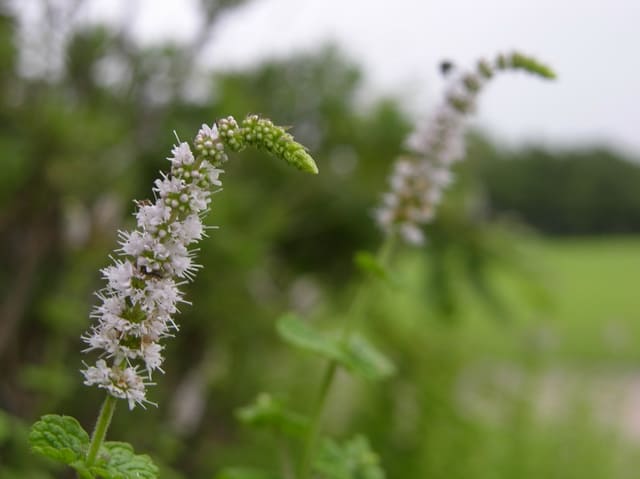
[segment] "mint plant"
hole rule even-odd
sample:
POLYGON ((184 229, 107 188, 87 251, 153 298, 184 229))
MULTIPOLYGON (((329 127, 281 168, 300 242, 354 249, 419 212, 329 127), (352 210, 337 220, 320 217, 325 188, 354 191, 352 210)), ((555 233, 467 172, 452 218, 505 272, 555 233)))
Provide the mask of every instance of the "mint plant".
POLYGON ((29 438, 33 451, 70 466, 83 478, 134 478, 149 479, 157 477, 159 471, 148 456, 136 454, 128 443, 104 441, 119 398, 125 400, 130 408, 154 403, 147 398, 147 389, 154 384, 153 374, 162 371, 164 342, 180 329, 174 319, 180 303, 187 303, 179 286, 193 280, 200 265, 196 264, 193 245, 205 237, 207 228, 202 222, 210 207, 212 194, 221 187, 222 166, 228 159, 226 148, 237 153, 250 145, 305 172, 319 173, 315 163, 304 147, 282 128, 275 125, 269 120, 251 114, 239 125, 233 117, 224 118, 211 126, 203 125, 195 137, 192 148, 187 142, 180 142, 172 150, 170 171, 154 182, 154 201, 137 201, 136 230, 120 232, 120 248, 115 251, 112 264, 101 271, 107 285, 96 294, 99 300, 91 315, 95 322, 82 339, 87 345, 85 352, 99 351, 97 362, 82 369, 84 384, 104 389, 106 396, 91 437, 72 416, 45 415, 33 425, 29 438))
POLYGON ((288 410, 284 404, 263 393, 254 404, 240 410, 239 419, 250 426, 271 429, 275 434, 291 436, 299 442, 299 453, 295 475, 288 471, 276 476, 253 469, 230 469, 222 472, 217 479, 266 479, 271 477, 305 479, 383 479, 385 474, 367 439, 359 435, 345 441, 338 441, 322 435, 322 420, 330 392, 339 368, 370 381, 383 380, 394 374, 395 368, 389 359, 356 330, 357 323, 365 312, 374 278, 392 285, 394 281, 389 265, 398 240, 409 245, 422 245, 425 239, 423 227, 434 219, 445 188, 453 181, 452 166, 465 157, 464 137, 466 116, 474 112, 477 98, 483 87, 498 73, 518 70, 546 79, 556 77, 551 69, 532 58, 518 53, 497 56, 493 61, 480 60, 470 72, 460 72, 448 65, 449 84, 443 102, 429 121, 416 127, 406 140, 407 152, 396 159, 389 180, 391 190, 382 197, 382 204, 375 210, 375 220, 386 236, 377 254, 358 252, 355 257, 355 264, 365 275, 357 289, 340 331, 330 334, 321 333, 303 319, 291 313, 281 317, 276 326, 279 336, 291 346, 320 357, 326 364, 315 403, 307 416, 288 410))
MULTIPOLYGON (((107 285, 96 294, 99 301, 91 315, 95 322, 83 337, 87 353, 98 353, 96 361, 83 367, 84 384, 106 390, 106 396, 91 436, 72 416, 46 415, 33 425, 29 438, 33 451, 69 466, 83 479, 156 478, 159 471, 149 456, 136 454, 130 444, 105 440, 118 400, 125 400, 130 409, 156 404, 146 396, 157 372, 162 372, 164 341, 176 334, 179 328, 175 320, 179 305, 187 302, 180 287, 193 279, 202 266, 196 263, 194 245, 207 235, 203 220, 210 207, 212 194, 221 187, 222 166, 228 160, 227 149, 235 153, 252 146, 305 172, 318 174, 314 159, 287 131, 267 120, 251 114, 239 124, 232 116, 200 129, 191 145, 179 140, 168 159, 172 167, 153 184, 154 200, 137 201, 136 230, 120 232, 120 245, 112 258, 113 263, 101 271, 107 285)), ((498 56, 492 61, 481 61, 469 72, 448 71, 450 82, 444 101, 428 123, 417 126, 406 142, 407 152, 396 159, 390 178, 390 189, 375 212, 375 220, 386 236, 377 254, 358 252, 354 258, 356 266, 364 273, 340 330, 333 333, 319 332, 303 318, 290 312, 277 320, 276 331, 285 343, 322 359, 326 366, 314 404, 306 414, 290 410, 284 402, 262 392, 254 403, 237 411, 239 421, 296 440, 296 460, 278 474, 248 467, 230 468, 220 472, 217 479, 382 479, 386 476, 378 457, 362 434, 339 441, 323 434, 323 415, 339 369, 369 381, 382 381, 395 373, 395 365, 356 328, 370 300, 374 280, 395 284, 389 266, 398 243, 424 244, 424 226, 434 219, 445 188, 453 181, 452 165, 464 158, 465 118, 474 111, 477 98, 483 87, 497 72, 519 70, 544 78, 554 78, 552 71, 532 58, 516 53, 498 56)))

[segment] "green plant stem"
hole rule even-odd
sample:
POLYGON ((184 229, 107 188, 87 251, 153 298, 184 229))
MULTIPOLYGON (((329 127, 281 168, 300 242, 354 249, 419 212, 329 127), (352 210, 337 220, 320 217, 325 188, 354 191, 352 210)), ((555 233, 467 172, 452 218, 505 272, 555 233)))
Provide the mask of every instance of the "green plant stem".
POLYGON ((292 465, 292 460, 290 448, 286 437, 280 436, 278 439, 278 446, 280 458, 282 479, 293 479, 295 471, 292 465))
POLYGON ((330 389, 336 375, 338 363, 332 359, 327 366, 322 382, 320 392, 313 411, 311 423, 305 444, 300 471, 300 479, 309 479, 310 475, 313 456, 313 452, 315 449, 319 438, 320 426, 322 416, 330 389))
POLYGON ((108 393, 101 408, 92 436, 91 441, 87 455, 86 462, 87 467, 93 466, 106 435, 108 429, 116 406, 117 399, 109 394, 108 393))
MULTIPOLYGON (((329 393, 338 369, 338 361, 330 360, 325 371, 317 400, 312 413, 310 426, 305 443, 300 470, 299 479, 310 479, 312 462, 320 433, 321 421, 329 393)), ((342 332, 342 341, 346 343, 349 339, 357 320, 361 317, 366 303, 368 287, 370 283, 370 277, 367 276, 359 285, 347 313, 342 332)), ((376 255, 376 260, 385 266, 392 253, 395 242, 395 235, 388 235, 376 255)))

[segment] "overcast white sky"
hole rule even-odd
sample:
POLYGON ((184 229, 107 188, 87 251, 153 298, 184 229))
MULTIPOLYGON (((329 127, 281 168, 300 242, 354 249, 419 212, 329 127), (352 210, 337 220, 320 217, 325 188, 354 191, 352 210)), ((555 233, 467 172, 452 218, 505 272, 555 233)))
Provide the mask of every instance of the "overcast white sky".
MULTIPOLYGON (((370 92, 396 92, 415 113, 426 113, 441 91, 442 84, 436 66, 442 58, 450 58, 460 65, 471 64, 476 58, 514 49, 536 56, 552 65, 560 76, 554 84, 518 76, 505 76, 484 93, 477 122, 499 139, 514 142, 539 140, 563 146, 575 142, 607 143, 640 156, 640 53, 640 0, 340 0, 257 0, 227 16, 206 51, 205 62, 218 67, 243 66, 262 58, 311 49, 333 39, 365 68, 370 92)), ((189 38, 197 19, 191 0, 139 0, 134 30, 142 41, 153 41, 162 38, 189 38)), ((103 0, 94 4, 91 16, 117 20, 127 0, 103 0)))

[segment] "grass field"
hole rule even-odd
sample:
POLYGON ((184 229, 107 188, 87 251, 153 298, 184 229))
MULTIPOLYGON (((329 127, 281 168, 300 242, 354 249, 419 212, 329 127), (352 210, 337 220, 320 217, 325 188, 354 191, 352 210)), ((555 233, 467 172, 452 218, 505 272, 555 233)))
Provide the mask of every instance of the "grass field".
MULTIPOLYGON (((454 329, 459 341, 465 342, 468 348, 487 354, 513 356, 532 344, 543 349, 549 357, 585 362, 640 362, 640 237, 622 238, 552 239, 527 240, 520 246, 519 271, 507 268, 493 271, 490 280, 503 307, 498 311, 489 308, 468 287, 460 286, 461 311, 459 323, 454 329)), ((408 317, 423 317, 424 313, 409 296, 398 299, 396 295, 392 302, 400 301, 398 307, 416 311, 408 317)), ((439 334, 441 328, 436 328, 430 333, 439 334)), ((410 276, 421 275, 413 271, 410 276)))

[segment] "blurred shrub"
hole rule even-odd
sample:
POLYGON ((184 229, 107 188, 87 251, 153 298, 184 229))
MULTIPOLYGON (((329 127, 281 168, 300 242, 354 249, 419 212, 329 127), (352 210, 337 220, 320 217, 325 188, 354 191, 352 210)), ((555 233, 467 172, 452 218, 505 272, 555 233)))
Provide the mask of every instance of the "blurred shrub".
POLYGON ((554 150, 537 147, 531 147, 519 150, 505 150, 489 147, 485 154, 475 158, 474 172, 485 188, 490 207, 495 213, 511 215, 545 233, 579 235, 635 233, 640 232, 640 197, 637 193, 640 186, 640 163, 613 150, 603 148, 554 150))

